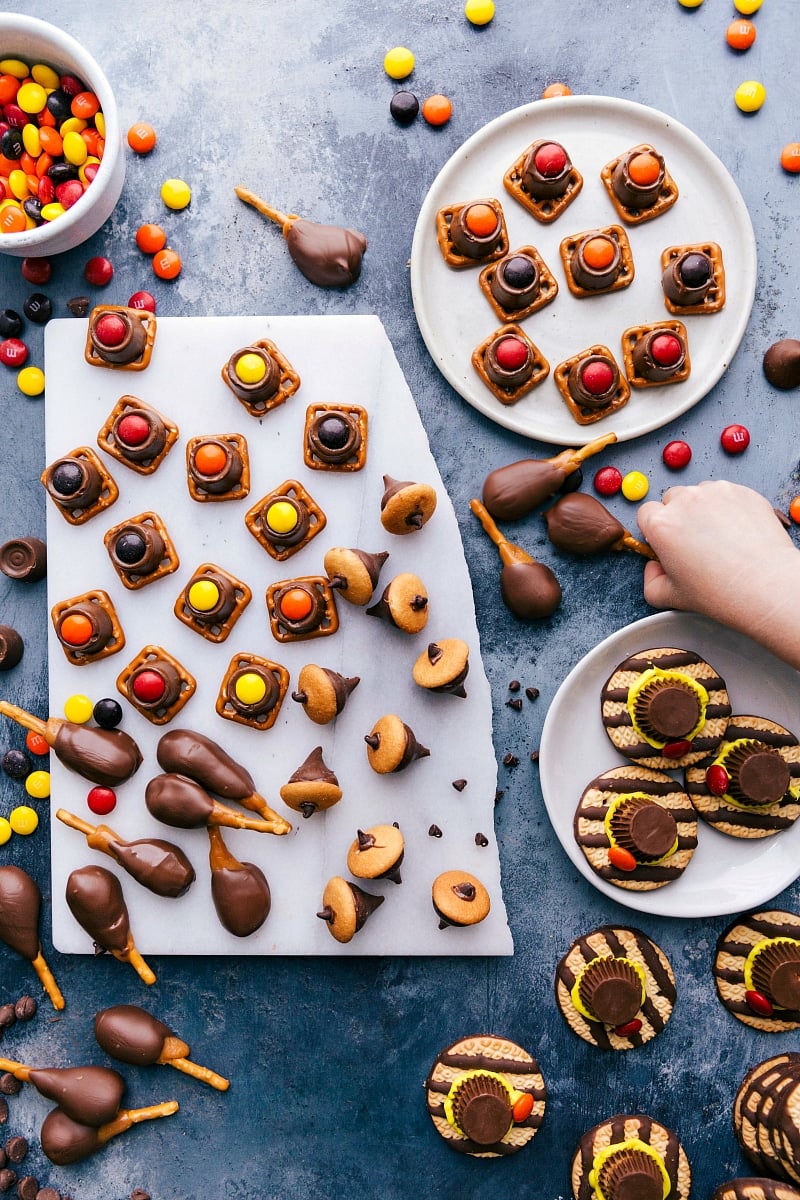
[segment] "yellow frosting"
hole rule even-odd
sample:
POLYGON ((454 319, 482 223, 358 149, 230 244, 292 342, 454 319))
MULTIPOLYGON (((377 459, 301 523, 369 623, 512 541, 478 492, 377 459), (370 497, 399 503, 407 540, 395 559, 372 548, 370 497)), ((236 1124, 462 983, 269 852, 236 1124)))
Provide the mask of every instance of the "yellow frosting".
MULTIPOLYGON (((594 963, 607 959, 614 959, 613 954, 612 955, 598 956, 583 965, 577 976, 570 993, 571 999, 574 1006, 579 1013, 589 1020, 595 1022, 599 1020, 585 1007, 580 999, 579 990, 582 978, 586 972, 594 963)), ((619 956, 616 961, 625 962, 634 969, 640 979, 642 988, 641 1005, 646 1000, 646 976, 642 965, 624 956, 619 956)))
POLYGON ((635 731, 643 741, 657 749, 661 749, 668 744, 667 740, 657 740, 644 733, 636 718, 634 710, 636 700, 643 689, 655 680, 670 682, 678 682, 689 687, 696 693, 700 707, 700 715, 694 728, 682 740, 692 741, 705 723, 705 716, 709 698, 706 689, 689 675, 676 671, 663 670, 657 667, 647 668, 629 689, 627 700, 627 708, 635 731))
POLYGON ((652 1146, 635 1138, 618 1143, 614 1143, 600 1150, 594 1158, 592 1168, 589 1174, 589 1184, 594 1190, 599 1200, 607 1200, 598 1183, 600 1170, 608 1159, 623 1151, 632 1150, 640 1151, 655 1161, 658 1166, 662 1176, 662 1195, 665 1200, 672 1189, 671 1181, 662 1158, 652 1146))

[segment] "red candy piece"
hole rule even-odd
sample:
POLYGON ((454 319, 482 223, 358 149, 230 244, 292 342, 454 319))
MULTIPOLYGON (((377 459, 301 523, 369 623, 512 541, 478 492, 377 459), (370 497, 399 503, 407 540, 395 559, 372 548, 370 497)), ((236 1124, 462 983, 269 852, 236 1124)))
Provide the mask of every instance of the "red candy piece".
POLYGON ((683 739, 678 741, 667 743, 662 750, 662 754, 668 758, 680 758, 691 750, 691 743, 688 739, 683 739))
POLYGON ((637 865, 636 860, 631 852, 621 846, 615 845, 609 848, 608 854, 609 862, 619 870, 626 872, 631 872, 635 870, 637 865))
POLYGON ((129 299, 127 307, 148 311, 155 314, 156 310, 156 298, 150 293, 144 290, 135 292, 129 299))
POLYGON ((534 1098, 530 1093, 523 1093, 514 1103, 512 1109, 512 1115, 515 1122, 520 1123, 528 1118, 533 1110, 534 1098))
POLYGON ((726 452, 733 455, 744 452, 748 447, 750 440, 750 434, 746 427, 740 424, 732 424, 723 429, 720 438, 721 445, 726 452))
POLYGON ((61 205, 66 209, 71 208, 82 196, 84 192, 83 184, 78 180, 69 180, 56 186, 55 191, 56 198, 61 205))
POLYGON ((519 338, 510 336, 502 339, 496 347, 496 359, 499 366, 505 370, 516 370, 523 366, 528 360, 530 353, 528 346, 519 338))
POLYGON ((87 796, 87 804, 90 810, 97 815, 106 815, 112 811, 116 806, 117 799, 116 794, 113 789, 101 786, 96 786, 90 790, 87 796))
POLYGON ((17 338, 9 338, 0 342, 0 362, 9 367, 19 367, 23 366, 28 357, 29 352, 27 347, 24 342, 17 338))
POLYGON ((678 470, 685 468, 691 460, 692 452, 690 446, 685 442, 678 439, 667 444, 664 448, 662 454, 662 460, 669 469, 678 470))
POLYGON ((27 281, 34 284, 45 284, 50 280, 52 273, 52 266, 51 261, 47 258, 26 257, 22 260, 21 271, 23 278, 27 281))
POLYGON ((151 427, 146 418, 132 413, 122 418, 117 427, 117 431, 122 441, 129 446, 137 446, 143 444, 150 434, 151 427))
POLYGON ((546 143, 537 150, 534 157, 534 163, 536 168, 542 176, 549 178, 557 176, 564 170, 567 162, 567 157, 563 147, 554 143, 546 143))
POLYGON ((593 481, 594 488, 600 495, 609 496, 615 495, 620 491, 622 483, 622 473, 615 467, 609 466, 600 469, 595 473, 593 481))
POLYGON ((102 256, 97 256, 90 259, 87 263, 84 269, 84 275, 88 283, 93 286, 102 287, 110 283, 114 273, 114 269, 112 264, 109 259, 102 256))
POLYGON ((624 1037, 629 1037, 638 1032, 642 1027, 642 1021, 636 1017, 627 1022, 614 1028, 614 1032, 617 1036, 624 1037))
POLYGON ((706 786, 711 794, 717 796, 722 796, 727 792, 729 781, 729 777, 725 768, 718 764, 713 764, 706 770, 705 777, 706 786))
POLYGON ((758 991, 752 990, 745 991, 745 1001, 748 1007, 758 1016, 769 1017, 773 1015, 773 1006, 767 997, 758 991))
POLYGON ((115 313, 106 313, 99 317, 95 326, 95 331, 100 341, 106 346, 113 347, 121 344, 126 336, 127 330, 126 323, 115 313))
POLYGON ((165 681, 157 671, 145 669, 135 676, 131 684, 134 697, 144 703, 152 703, 157 701, 164 695, 166 688, 165 681))
POLYGON ((651 341, 650 348, 653 359, 656 364, 663 367, 673 366, 680 361, 683 351, 680 341, 673 334, 660 334, 651 341))
POLYGON ((609 364, 601 361, 595 361, 588 364, 581 373, 581 381, 588 392, 595 397, 605 394, 612 386, 614 375, 609 364))

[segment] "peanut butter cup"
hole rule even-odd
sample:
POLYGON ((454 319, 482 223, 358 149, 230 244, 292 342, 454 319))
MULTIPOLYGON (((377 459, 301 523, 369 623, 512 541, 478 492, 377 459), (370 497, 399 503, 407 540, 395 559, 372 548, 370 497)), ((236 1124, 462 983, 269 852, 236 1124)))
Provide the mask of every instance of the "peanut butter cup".
POLYGON ((500 1142, 513 1125, 513 1116, 508 1085, 493 1072, 475 1072, 456 1084, 451 1094, 452 1112, 455 1125, 477 1146, 490 1146, 500 1142))
POLYGON ((594 1019, 612 1026, 622 1025, 632 1020, 642 1006, 643 990, 641 977, 632 964, 624 958, 599 957, 588 964, 581 973, 576 986, 581 1003, 594 1019))

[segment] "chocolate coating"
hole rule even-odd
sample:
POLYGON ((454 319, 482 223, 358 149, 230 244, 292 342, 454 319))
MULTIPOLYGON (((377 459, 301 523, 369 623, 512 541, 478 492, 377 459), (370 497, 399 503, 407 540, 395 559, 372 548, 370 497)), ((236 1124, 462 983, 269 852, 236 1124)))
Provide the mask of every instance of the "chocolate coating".
POLYGON ((714 282, 713 265, 708 255, 699 251, 687 251, 668 265, 662 274, 662 285, 665 296, 675 305, 680 306, 695 305, 701 303, 712 287, 714 282))
POLYGON ((45 577, 47 564, 46 542, 34 537, 10 539, 0 547, 0 569, 7 577, 27 582, 35 582, 45 577))
POLYGON ((90 781, 105 786, 114 787, 124 782, 134 774, 142 762, 142 756, 138 746, 131 736, 119 729, 106 730, 63 721, 59 726, 52 748, 61 762, 90 781))
POLYGON ((346 462, 357 454, 362 444, 362 436, 356 420, 344 410, 330 410, 321 413, 314 419, 308 430, 307 438, 310 449, 321 462, 334 465, 346 462))
POLYGON ((73 1121, 61 1108, 57 1107, 47 1114, 41 1126, 40 1139, 42 1149, 50 1161, 58 1165, 66 1165, 82 1160, 99 1150, 102 1144, 99 1140, 97 1131, 94 1127, 73 1121))
POLYGON ((536 620, 548 617, 558 608, 562 597, 561 587, 551 569, 543 563, 510 563, 503 567, 500 574, 501 594, 504 602, 511 612, 523 620, 536 620))
POLYGON ((495 213, 497 220, 494 230, 486 235, 478 236, 469 229, 466 223, 466 216, 472 205, 467 203, 453 213, 449 230, 451 240, 456 251, 465 257, 478 261, 485 258, 494 252, 503 240, 503 226, 498 210, 494 204, 489 205, 495 213))
POLYGON ((41 903, 41 894, 35 881, 22 869, 13 865, 0 866, 0 940, 32 963, 39 953, 39 937, 38 928, 41 903))
POLYGON ((123 457, 132 462, 145 462, 159 455, 166 445, 167 435, 166 426, 160 415, 153 411, 137 408, 127 408, 114 419, 111 431, 111 436, 118 450, 123 457), (142 442, 126 442, 120 431, 120 426, 126 419, 133 416, 138 417, 149 425, 149 433, 142 442))
POLYGON ((54 501, 71 510, 78 510, 90 507, 99 497, 103 489, 103 480, 94 463, 87 459, 68 456, 57 461, 47 468, 44 480, 45 488, 54 501))
POLYGON ((19 632, 7 625, 0 625, 0 671, 10 670, 18 664, 24 654, 24 642, 19 632))
POLYGON ((769 383, 782 390, 789 390, 800 386, 800 340, 794 339, 783 339, 770 346, 763 356, 763 371, 769 383))
POLYGON ((100 320, 109 310, 96 309, 91 318, 89 332, 92 345, 96 353, 103 361, 117 365, 124 365, 132 362, 141 357, 146 345, 146 330, 143 322, 133 317, 127 312, 117 310, 113 315, 121 320, 127 329, 122 341, 112 346, 102 342, 97 333, 97 327, 100 320))
POLYGON ((134 1065, 142 1066, 156 1063, 161 1053, 165 1039, 172 1036, 172 1030, 162 1022, 136 1005, 120 1004, 97 1013, 94 1019, 95 1038, 102 1049, 113 1058, 134 1065))
POLYGON ((157 819, 173 827, 189 829, 205 826, 211 817, 213 809, 213 800, 200 784, 185 776, 173 773, 166 773, 154 777, 148 782, 145 792, 145 801, 148 811, 157 819))
POLYGON ((212 495, 220 495, 229 491, 239 483, 244 469, 243 459, 237 447, 227 440, 216 438, 207 438, 195 446, 189 457, 187 465, 188 471, 194 482, 200 489, 212 495), (220 448, 224 451, 226 458, 225 466, 216 474, 206 475, 196 469, 195 462, 195 454, 201 445, 212 445, 220 448))
POLYGON ((559 491, 567 476, 565 471, 548 460, 523 459, 492 471, 484 481, 482 496, 485 507, 496 520, 518 520, 559 491))
POLYGON ((98 946, 109 951, 116 950, 124 953, 128 945, 130 929, 128 913, 119 879, 108 870, 99 866, 87 866, 75 870, 68 876, 66 891, 66 901, 74 917, 98 946))
POLYGON ((110 842, 108 848, 114 858, 126 872, 154 894, 165 897, 176 898, 184 894, 196 878, 194 868, 182 850, 171 843, 160 839, 141 839, 130 842, 110 842))
POLYGON ((561 197, 567 189, 570 175, 573 169, 571 160, 561 144, 548 139, 534 141, 522 166, 521 179, 524 189, 536 200, 561 197), (561 171, 554 175, 543 175, 536 164, 537 151, 544 145, 559 146, 564 152, 566 162, 561 171))
POLYGON ((217 915, 224 928, 237 937, 246 937, 261 927, 268 917, 271 906, 271 896, 268 881, 259 867, 252 863, 242 862, 237 868, 227 867, 212 869, 211 880, 211 893, 217 915))
POLYGON ((56 1102, 66 1114, 74 1120, 90 1126, 97 1127, 112 1119, 119 1109, 126 1085, 121 1075, 113 1069, 97 1066, 67 1068, 32 1069, 29 1074, 29 1082, 45 1097, 56 1102))
POLYGON ((157 748, 157 759, 163 771, 177 773, 187 776, 224 799, 240 799, 250 796, 255 790, 253 778, 245 768, 233 759, 215 742, 201 733, 186 729, 178 728, 165 733, 159 740, 157 748))
POLYGON ((597 500, 587 493, 575 492, 563 496, 544 514, 549 538, 556 547, 576 554, 587 555, 610 550, 624 535, 626 531, 619 521, 597 500))
POLYGON ((368 245, 367 238, 356 230, 337 226, 321 224, 301 218, 292 222, 285 234, 289 254, 304 276, 315 285, 328 288, 345 287, 355 283, 360 275, 363 257, 368 245))

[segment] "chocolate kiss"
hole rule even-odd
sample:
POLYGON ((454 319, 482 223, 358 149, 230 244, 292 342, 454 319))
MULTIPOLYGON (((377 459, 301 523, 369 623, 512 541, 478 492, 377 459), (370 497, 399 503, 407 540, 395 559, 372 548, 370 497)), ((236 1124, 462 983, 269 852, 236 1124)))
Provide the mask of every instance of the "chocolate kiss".
POLYGON ((611 818, 611 832, 619 845, 630 852, 638 862, 658 859, 667 854, 675 843, 677 828, 672 812, 655 802, 644 797, 631 797, 622 803, 611 818))
POLYGON ((663 1200, 663 1178, 656 1161, 643 1151, 632 1149, 623 1149, 607 1159, 600 1171, 598 1183, 607 1200, 663 1200))
POLYGON ((594 1015, 597 1020, 612 1026, 622 1025, 633 1019, 641 1007, 642 987, 640 977, 630 963, 614 958, 603 958, 590 963, 581 976, 579 987, 579 997, 585 1008, 594 1015))
POLYGON ((781 1008, 795 1011, 800 1010, 800 942, 777 942, 758 953, 753 964, 753 982, 755 987, 781 1008))
POLYGON ((636 718, 645 735, 658 740, 673 741, 686 738, 698 722, 701 712, 697 695, 690 686, 674 680, 654 680, 643 688, 637 697, 634 708, 636 718))
POLYGON ((453 1115, 458 1126, 469 1139, 479 1145, 486 1146, 496 1144, 507 1134, 513 1123, 509 1092, 500 1080, 488 1075, 475 1075, 459 1085, 453 1096, 453 1115))
POLYGON ((355 904, 356 926, 356 933, 360 930, 372 914, 384 902, 384 896, 367 893, 354 884, 348 883, 353 895, 355 904))
POLYGON ((338 780, 334 772, 330 770, 324 762, 322 746, 317 746, 312 750, 304 761, 290 777, 288 783, 307 782, 327 782, 338 786, 338 780))
POLYGON ((778 803, 785 794, 790 784, 791 774, 788 765, 776 751, 765 744, 755 740, 734 749, 726 758, 726 766, 729 776, 728 791, 732 798, 745 805, 763 806, 778 803))

